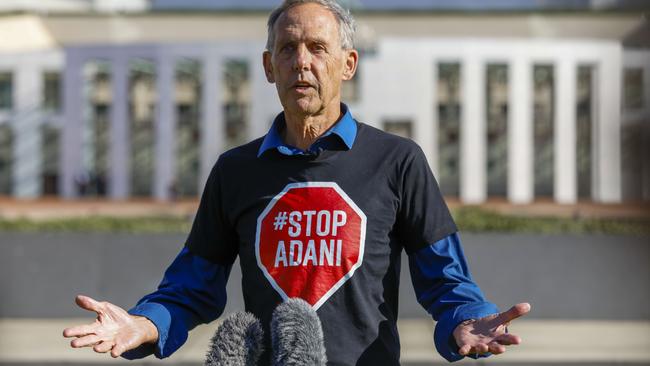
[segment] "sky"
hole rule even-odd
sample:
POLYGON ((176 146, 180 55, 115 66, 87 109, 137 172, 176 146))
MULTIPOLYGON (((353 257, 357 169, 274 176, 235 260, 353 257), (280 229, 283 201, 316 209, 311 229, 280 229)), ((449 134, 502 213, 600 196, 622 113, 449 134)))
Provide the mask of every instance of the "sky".
MULTIPOLYGON (((541 10, 550 10, 593 9, 598 10, 609 9, 646 10, 650 9, 650 1, 642 0, 339 0, 342 4, 354 9, 375 11, 390 10, 453 10, 458 11, 541 10)), ((180 10, 207 9, 222 10, 229 9, 252 10, 258 9, 262 10, 271 9, 279 4, 281 0, 151 0, 152 10, 180 10)))

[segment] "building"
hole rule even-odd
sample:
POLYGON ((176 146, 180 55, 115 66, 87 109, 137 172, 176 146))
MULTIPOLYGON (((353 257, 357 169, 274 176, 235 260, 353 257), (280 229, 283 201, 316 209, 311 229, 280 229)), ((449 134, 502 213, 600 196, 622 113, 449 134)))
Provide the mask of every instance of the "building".
MULTIPOLYGON (((359 121, 415 139, 423 148, 445 195, 459 197, 464 203, 480 203, 492 197, 503 197, 516 204, 549 198, 561 204, 585 200, 607 203, 650 200, 650 25, 641 1, 572 1, 557 9, 557 2, 535 1, 450 2, 382 1, 365 6, 363 1, 349 1, 359 24, 357 44, 362 54, 358 75, 344 86, 344 98, 359 121)), ((161 200, 198 195, 220 151, 263 135, 280 109, 274 87, 266 82, 260 60, 266 37, 265 18, 276 1, 256 0, 241 5, 234 1, 176 1, 61 0, 32 2, 8 1, 0 7, 0 194, 29 199, 51 194, 68 198, 95 196, 117 199, 146 196, 161 200)))

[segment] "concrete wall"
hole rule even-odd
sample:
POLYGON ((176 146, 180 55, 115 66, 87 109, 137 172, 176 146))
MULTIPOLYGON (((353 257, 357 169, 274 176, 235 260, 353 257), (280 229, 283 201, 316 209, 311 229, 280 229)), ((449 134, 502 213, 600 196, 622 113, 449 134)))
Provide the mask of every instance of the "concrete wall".
MULTIPOLYGON (((646 237, 594 236, 507 234, 463 234, 462 238, 472 274, 488 298, 503 308, 520 301, 530 301, 533 305, 532 318, 577 319, 650 319, 650 266, 650 248, 646 237)), ((0 247, 3 253, 0 257, 0 317, 24 317, 35 318, 82 317, 91 315, 75 307, 74 296, 79 293, 110 301, 124 307, 130 307, 143 295, 155 289, 164 270, 181 248, 185 235, 157 235, 42 233, 4 233, 0 234, 0 247)), ((415 299, 404 254, 401 283, 400 316, 408 318, 427 317, 415 299)), ((236 263, 228 285, 229 300, 226 313, 244 308, 240 289, 241 273, 236 263)))

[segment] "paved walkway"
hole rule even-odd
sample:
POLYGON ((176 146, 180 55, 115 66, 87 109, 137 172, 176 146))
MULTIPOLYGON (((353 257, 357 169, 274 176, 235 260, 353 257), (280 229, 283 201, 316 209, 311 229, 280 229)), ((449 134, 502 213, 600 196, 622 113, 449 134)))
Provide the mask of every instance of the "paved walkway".
MULTIPOLYGON (((650 322, 594 321, 521 320, 511 325, 511 332, 521 336, 525 344, 512 348, 503 355, 485 360, 486 365, 496 363, 514 365, 541 363, 550 364, 603 364, 607 363, 620 364, 650 365, 650 322)), ((0 365, 32 363, 37 364, 47 363, 74 364, 123 364, 127 362, 122 359, 113 360, 109 356, 94 353, 91 349, 73 349, 69 347, 69 340, 62 337, 62 330, 68 326, 85 323, 90 319, 0 319, 0 365)), ((433 323, 424 319, 407 319, 399 322, 402 345, 402 360, 404 364, 438 364, 444 361, 435 351, 432 344, 433 323)), ((191 334, 187 344, 176 353, 160 364, 202 364, 211 337, 218 324, 197 327, 191 334)), ((461 363, 476 363, 472 359, 461 363)))
MULTIPOLYGON (((119 201, 92 199, 66 200, 55 198, 46 198, 34 200, 19 200, 0 196, 0 219, 28 218, 32 220, 72 217, 81 217, 91 215, 131 217, 162 215, 185 216, 193 216, 198 206, 198 199, 187 199, 170 202, 163 202, 146 199, 135 199, 119 201)), ((557 204, 550 200, 540 200, 530 204, 517 205, 509 203, 504 199, 493 198, 482 204, 477 206, 486 210, 493 211, 505 214, 529 216, 588 217, 613 218, 650 218, 650 203, 601 204, 590 202, 581 202, 576 204, 566 205, 557 204)), ((452 208, 463 206, 456 198, 447 198, 448 205, 452 208)))

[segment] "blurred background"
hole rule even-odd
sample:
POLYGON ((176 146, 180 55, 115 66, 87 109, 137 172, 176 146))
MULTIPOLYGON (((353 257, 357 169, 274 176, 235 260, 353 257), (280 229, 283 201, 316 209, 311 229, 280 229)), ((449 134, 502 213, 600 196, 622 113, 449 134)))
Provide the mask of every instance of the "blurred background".
MULTIPOLYGON (((350 0, 341 2, 357 19, 356 46, 362 56, 356 76, 343 85, 343 98, 357 120, 420 143, 463 235, 464 246, 474 277, 490 299, 504 308, 524 300, 534 304, 529 318, 510 328, 523 336, 526 344, 500 358, 466 362, 518 365, 650 365, 650 73, 650 2, 638 0, 350 0)), ((145 293, 154 290, 166 267, 183 245, 207 175, 221 152, 265 134, 280 107, 273 85, 266 82, 260 62, 266 39, 266 18, 280 0, 0 0, 0 313, 0 366, 113 364, 123 362, 85 350, 70 350, 61 329, 93 318, 74 306, 74 294, 82 293, 129 308, 145 293)), ((405 366, 443 363, 432 347, 433 323, 415 301, 407 267, 404 261, 400 304, 402 357, 405 366)), ((200 365, 215 324, 196 328, 186 346, 164 363, 180 365, 200 365)), ((244 309, 239 285, 241 276, 237 264, 230 279, 228 312, 244 309)), ((134 364, 156 364, 162 362, 150 358, 134 364)))

